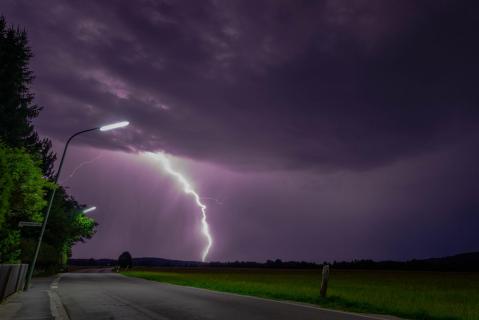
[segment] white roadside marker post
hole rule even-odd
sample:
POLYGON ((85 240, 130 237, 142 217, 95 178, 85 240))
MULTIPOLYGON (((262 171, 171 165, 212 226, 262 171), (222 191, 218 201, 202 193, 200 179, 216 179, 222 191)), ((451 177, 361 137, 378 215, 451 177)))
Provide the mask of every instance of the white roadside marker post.
POLYGON ((321 298, 325 298, 327 293, 328 284, 329 278, 330 269, 329 265, 324 265, 322 271, 322 280, 321 284, 320 293, 321 298))

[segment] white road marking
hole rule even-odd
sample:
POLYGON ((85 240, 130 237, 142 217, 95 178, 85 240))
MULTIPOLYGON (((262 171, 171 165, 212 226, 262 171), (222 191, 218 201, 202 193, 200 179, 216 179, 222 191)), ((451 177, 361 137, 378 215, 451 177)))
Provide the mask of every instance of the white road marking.
POLYGON ((70 319, 62 303, 60 298, 56 292, 48 290, 48 294, 50 299, 50 311, 52 315, 55 320, 70 320, 70 319))
MULTIPOLYGON (((70 319, 63 305, 59 296, 56 291, 48 290, 48 293, 50 301, 50 310, 51 314, 55 320, 70 320, 70 319)), ((50 284, 50 289, 58 289, 58 284, 61 278, 61 274, 50 284)))

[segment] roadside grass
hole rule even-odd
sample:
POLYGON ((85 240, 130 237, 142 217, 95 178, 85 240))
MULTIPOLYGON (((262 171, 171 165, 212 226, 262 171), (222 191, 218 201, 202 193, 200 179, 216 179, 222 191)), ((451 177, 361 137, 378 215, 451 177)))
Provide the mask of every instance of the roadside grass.
POLYGON ((173 284, 205 288, 215 290, 282 300, 288 300, 316 304, 322 307, 367 313, 389 314, 411 319, 432 320, 479 320, 479 273, 414 272, 410 271, 332 270, 327 299, 320 299, 319 292, 321 277, 321 270, 238 269, 202 268, 135 268, 130 271, 122 272, 124 275, 173 284))

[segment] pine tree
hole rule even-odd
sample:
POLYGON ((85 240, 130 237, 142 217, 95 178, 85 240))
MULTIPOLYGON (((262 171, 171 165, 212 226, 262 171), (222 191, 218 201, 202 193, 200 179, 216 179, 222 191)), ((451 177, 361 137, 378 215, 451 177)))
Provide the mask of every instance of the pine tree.
POLYGON ((42 170, 44 175, 51 176, 53 164, 55 160, 55 156, 51 149, 51 142, 47 139, 40 139, 34 129, 32 124, 32 120, 37 117, 42 108, 37 105, 33 102, 34 96, 30 89, 31 82, 34 78, 33 73, 28 66, 33 55, 29 46, 26 31, 7 26, 4 16, 0 18, 0 140, 7 145, 14 148, 23 147, 42 161, 42 170))

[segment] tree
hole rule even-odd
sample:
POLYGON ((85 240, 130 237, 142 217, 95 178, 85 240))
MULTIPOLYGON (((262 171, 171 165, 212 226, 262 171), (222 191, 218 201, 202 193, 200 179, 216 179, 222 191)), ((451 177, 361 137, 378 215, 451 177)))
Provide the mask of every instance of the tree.
POLYGON ((118 263, 121 268, 132 267, 132 259, 131 255, 127 250, 120 255, 118 259, 118 263))
POLYGON ((51 142, 47 139, 40 139, 34 129, 31 121, 38 116, 42 108, 33 103, 34 96, 29 89, 34 76, 29 67, 29 63, 32 56, 32 52, 28 45, 27 35, 25 30, 16 29, 12 27, 8 27, 3 16, 0 19, 0 115, 0 140, 10 147, 19 148, 23 147, 33 155, 42 161, 40 165, 44 175, 51 177, 54 162, 56 158, 55 154, 51 150, 51 142))
POLYGON ((38 165, 38 161, 33 158, 25 151, 21 149, 10 148, 0 143, 0 262, 17 262, 20 252, 20 231, 17 224, 21 221, 27 221, 42 222, 43 218, 42 214, 42 210, 47 204, 45 197, 48 190, 53 188, 55 185, 44 178, 38 165))
POLYGON ((84 206, 79 204, 72 196, 68 195, 63 187, 59 187, 56 192, 47 227, 44 239, 45 242, 55 247, 61 256, 62 264, 66 264, 67 258, 71 256, 71 249, 74 244, 78 242, 83 242, 94 235, 97 224, 94 220, 83 213, 84 206))
POLYGON ((51 141, 47 139, 40 139, 32 124, 32 120, 37 117, 42 108, 34 103, 34 97, 29 88, 34 77, 29 65, 32 54, 28 44, 26 31, 7 26, 4 17, 0 17, 0 262, 17 262, 21 256, 23 261, 30 262, 38 235, 38 228, 17 228, 20 220, 43 222, 43 210, 46 205, 47 191, 57 187, 57 190, 39 257, 39 263, 44 265, 63 264, 71 253, 71 248, 74 243, 89 238, 94 234, 96 223, 81 212, 83 206, 79 204, 60 187, 51 181, 54 175, 53 166, 56 156, 51 149, 51 141))
MULTIPOLYGON (((83 213, 84 206, 80 205, 74 198, 68 195, 63 187, 58 186, 50 214, 41 249, 38 261, 38 266, 45 267, 51 267, 52 264, 61 265, 65 265, 68 259, 71 255, 71 249, 74 244, 78 242, 83 242, 94 235, 97 224, 94 220, 83 213), (50 256, 41 253, 48 250, 50 256)), ((25 239, 23 247, 23 255, 24 259, 32 258, 36 242, 30 242, 26 240, 32 238, 38 235, 38 230, 24 230, 23 237, 25 239)))

